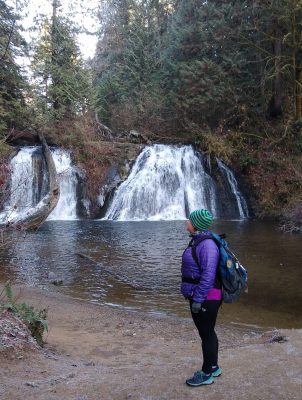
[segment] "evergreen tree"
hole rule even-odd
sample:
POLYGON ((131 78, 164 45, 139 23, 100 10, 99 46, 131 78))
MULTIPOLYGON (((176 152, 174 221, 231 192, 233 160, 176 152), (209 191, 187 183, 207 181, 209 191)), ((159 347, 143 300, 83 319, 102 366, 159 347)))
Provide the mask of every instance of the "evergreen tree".
POLYGON ((207 0, 177 0, 173 1, 147 0, 108 0, 106 18, 96 57, 96 103, 99 114, 109 125, 120 119, 120 127, 132 114, 130 125, 141 125, 143 120, 149 124, 155 116, 162 126, 172 131, 185 129, 191 124, 215 127, 219 126, 244 128, 253 122, 263 124, 269 118, 292 115, 296 120, 302 116, 302 61, 301 40, 302 0, 207 0))
POLYGON ((20 26, 18 25, 20 18, 3 0, 0 0, 0 135, 4 134, 8 129, 15 128, 21 129, 26 126, 27 120, 26 107, 25 100, 27 85, 26 81, 22 74, 21 68, 16 61, 17 58, 24 54, 25 46, 25 42, 20 33, 20 26))
POLYGON ((170 12, 168 7, 171 2, 150 0, 134 1, 125 0, 109 2, 107 13, 107 17, 98 47, 96 58, 96 77, 97 97, 96 102, 98 111, 102 119, 107 123, 118 123, 119 117, 128 122, 129 127, 139 127, 145 124, 146 119, 153 124, 157 124, 164 96, 162 92, 160 80, 161 61, 161 52, 163 45, 163 35, 165 31, 168 17, 170 12))
POLYGON ((167 89, 170 93, 167 99, 180 123, 186 125, 188 121, 215 126, 222 121, 227 124, 239 123, 241 119, 245 118, 244 105, 249 101, 254 104, 252 98, 258 95, 258 90, 255 91, 255 80, 257 72, 255 67, 254 54, 251 49, 247 51, 243 43, 245 35, 250 35, 252 14, 248 6, 250 2, 246 1, 210 1, 180 0, 177 6, 170 25, 167 40, 168 44, 165 69, 167 71, 166 82, 167 89))
POLYGON ((302 29, 301 25, 302 15, 302 0, 270 0, 264 1, 254 0, 255 17, 254 19, 255 27, 254 37, 257 37, 256 47, 252 36, 250 39, 248 45, 251 49, 255 46, 258 54, 258 58, 262 60, 262 74, 261 78, 264 83, 263 87, 268 101, 268 105, 267 109, 269 117, 277 117, 283 114, 283 110, 288 115, 296 120, 301 118, 302 108, 302 53, 301 49, 302 43, 302 29))
POLYGON ((110 122, 111 109, 114 105, 119 103, 123 99, 123 95, 126 95, 126 90, 122 76, 120 72, 120 67, 123 57, 123 52, 125 47, 131 21, 131 17, 134 1, 130 0, 111 0, 106 2, 101 12, 102 16, 102 28, 95 58, 95 75, 94 84, 96 87, 96 106, 102 120, 106 123, 110 122))
POLYGON ((36 90, 38 110, 44 115, 53 117, 58 120, 85 111, 88 105, 90 96, 90 87, 89 72, 84 66, 80 56, 80 52, 76 40, 76 31, 71 21, 63 16, 59 15, 59 4, 58 0, 53 0, 53 9, 51 21, 45 18, 39 37, 38 42, 36 46, 32 65, 34 76, 36 80, 36 90))

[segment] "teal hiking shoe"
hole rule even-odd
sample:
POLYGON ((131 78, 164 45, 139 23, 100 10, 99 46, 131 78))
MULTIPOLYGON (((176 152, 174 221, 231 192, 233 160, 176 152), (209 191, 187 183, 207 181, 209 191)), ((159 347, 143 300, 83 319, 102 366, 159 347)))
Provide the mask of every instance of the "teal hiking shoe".
POLYGON ((215 377, 219 377, 222 373, 222 371, 220 367, 219 366, 215 366, 213 367, 212 368, 212 376, 215 377))
POLYGON ((206 374, 202 371, 199 371, 195 372, 193 377, 189 379, 186 380, 186 384, 190 386, 195 386, 208 385, 214 383, 214 380, 212 374, 206 374))

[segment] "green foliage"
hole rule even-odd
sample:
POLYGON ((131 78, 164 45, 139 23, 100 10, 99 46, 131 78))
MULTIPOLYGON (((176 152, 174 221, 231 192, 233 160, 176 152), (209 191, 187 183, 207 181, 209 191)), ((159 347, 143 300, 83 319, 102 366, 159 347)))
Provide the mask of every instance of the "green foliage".
POLYGON ((210 60, 205 59, 201 61, 195 60, 188 62, 180 62, 176 73, 177 85, 176 111, 179 117, 185 121, 192 121, 199 124, 207 124, 214 127, 217 123, 217 115, 221 115, 233 104, 232 100, 233 96, 232 89, 227 75, 220 66, 214 63, 210 60))
POLYGON ((19 318, 26 324, 30 331, 32 335, 40 346, 44 346, 43 335, 44 331, 48 331, 47 310, 43 309, 38 311, 31 306, 25 303, 17 304, 14 298, 10 282, 7 282, 4 287, 4 296, 2 293, 0 296, 0 308, 5 309, 10 311, 19 318))
POLYGON ((8 157, 12 152, 12 147, 8 145, 3 141, 5 140, 0 140, 0 163, 8 157))
POLYGON ((59 3, 55 1, 53 4, 53 13, 50 21, 46 18, 42 22, 37 43, 35 49, 32 65, 33 72, 35 80, 36 108, 40 120, 40 124, 52 119, 59 120, 86 112, 90 102, 91 94, 90 71, 85 67, 81 58, 76 39, 76 29, 73 23, 67 18, 58 14, 59 3))
POLYGON ((257 13, 258 23, 257 28, 259 47, 257 49, 263 60, 263 74, 264 78, 271 86, 272 99, 267 109, 272 117, 275 110, 275 101, 279 96, 281 111, 289 114, 296 119, 301 118, 302 114, 301 90, 302 86, 302 61, 301 42, 302 28, 301 24, 302 14, 302 4, 301 0, 272 0, 268 2, 263 2, 257 1, 257 13), (293 101, 291 105, 285 102, 286 96, 291 97, 293 101))
POLYGON ((138 2, 125 0, 117 2, 113 1, 107 2, 107 19, 103 22, 104 26, 96 55, 95 74, 96 97, 95 102, 96 108, 102 120, 113 125, 120 119, 121 124, 115 128, 122 128, 123 118, 126 126, 141 127, 148 120, 151 124, 158 119, 163 106, 164 96, 161 86, 161 54, 163 27, 165 16, 169 12, 163 7, 165 2, 144 1, 138 2))
POLYGON ((249 167, 257 165, 257 160, 250 154, 241 154, 239 160, 240 167, 242 171, 244 171, 248 169, 249 167))
POLYGON ((2 0, 0 0, 0 137, 3 136, 6 130, 12 128, 22 129, 28 120, 28 116, 25 101, 26 92, 28 87, 22 73, 21 69, 16 62, 16 58, 24 53, 25 49, 25 43, 20 34, 19 18, 7 4, 2 0))
POLYGON ((213 132, 209 129, 205 129, 201 130, 196 127, 196 125, 191 125, 191 129, 192 129, 195 135, 196 139, 195 144, 199 146, 203 152, 214 158, 217 157, 223 159, 225 162, 230 163, 234 154, 234 148, 230 146, 227 137, 217 134, 213 132))
POLYGON ((300 0, 277 0, 264 1, 252 0, 212 1, 193 0, 156 1, 148 0, 107 0, 105 18, 96 56, 95 73, 96 99, 95 104, 101 118, 112 127, 117 119, 127 127, 127 112, 135 116, 130 122, 140 122, 139 113, 146 126, 152 123, 152 117, 157 114, 159 125, 172 132, 187 130, 191 122, 201 126, 205 124, 213 128, 224 127, 251 128, 257 120, 265 121, 268 117, 274 119, 286 114, 299 119, 302 113, 302 66, 301 33, 302 4, 300 0), (143 100, 149 99, 148 108, 143 100))
POLYGON ((103 23, 104 28, 98 47, 95 66, 96 106, 100 116, 106 123, 112 126, 117 119, 127 118, 127 105, 131 105, 128 109, 128 114, 135 115, 131 122, 135 125, 151 125, 156 114, 158 124, 155 128, 178 132, 186 130, 191 123, 216 127, 221 124, 237 126, 249 118, 251 113, 265 113, 265 105, 259 83, 261 81, 254 48, 247 48, 245 41, 256 32, 254 24, 254 9, 250 7, 253 1, 215 1, 205 2, 201 0, 157 1, 125 1, 107 1, 107 18, 103 23))
POLYGON ((253 107, 256 102, 258 109, 261 102, 256 96, 260 94, 253 51, 242 44, 243 38, 250 33, 252 27, 250 1, 195 1, 191 0, 187 1, 178 1, 167 35, 167 41, 169 45, 165 53, 165 69, 168 73, 166 78, 167 88, 171 91, 170 98, 181 97, 181 101, 171 103, 175 109, 175 113, 184 119, 183 110, 190 110, 189 115, 185 115, 189 120, 199 124, 207 124, 213 127, 221 125, 228 126, 238 126, 242 121, 247 119, 245 104, 249 104, 250 112, 254 112, 253 107))

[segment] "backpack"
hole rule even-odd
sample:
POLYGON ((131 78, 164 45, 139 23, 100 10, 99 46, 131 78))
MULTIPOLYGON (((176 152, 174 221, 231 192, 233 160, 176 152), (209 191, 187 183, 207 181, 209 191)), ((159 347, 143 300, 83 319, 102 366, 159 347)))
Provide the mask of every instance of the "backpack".
POLYGON ((218 267, 217 266, 216 281, 220 282, 220 287, 222 291, 222 298, 225 303, 232 303, 237 300, 240 296, 247 288, 247 270, 242 266, 237 258, 228 247, 227 243, 224 239, 226 235, 220 235, 213 233, 211 233, 200 238, 195 241, 191 241, 190 245, 192 248, 192 255, 195 262, 199 265, 198 259, 196 253, 196 248, 198 244, 207 239, 213 239, 218 247, 220 255, 218 267))

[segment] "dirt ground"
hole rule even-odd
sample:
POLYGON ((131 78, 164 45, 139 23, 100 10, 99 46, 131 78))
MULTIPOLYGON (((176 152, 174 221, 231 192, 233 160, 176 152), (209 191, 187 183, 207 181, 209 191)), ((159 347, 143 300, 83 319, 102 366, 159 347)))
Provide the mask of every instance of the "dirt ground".
POLYGON ((43 350, 17 350, 13 352, 0 351, 0 400, 25 400, 30 399, 47 400, 68 399, 77 400, 208 400, 232 399, 275 400, 280 399, 293 400, 302 398, 302 330, 284 330, 268 332, 254 331, 218 325, 217 330, 220 341, 220 365, 224 373, 210 386, 194 388, 187 387, 184 382, 201 364, 201 351, 199 339, 191 320, 157 316, 141 313, 134 313, 104 306, 93 305, 58 294, 32 288, 20 287, 14 289, 14 294, 20 290, 19 301, 24 301, 40 309, 46 307, 48 311, 50 331, 45 337, 47 344, 43 350))

